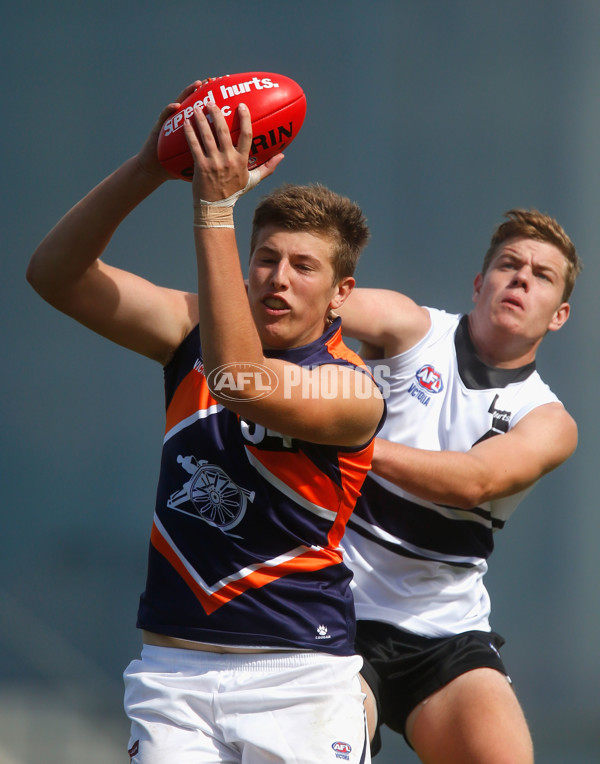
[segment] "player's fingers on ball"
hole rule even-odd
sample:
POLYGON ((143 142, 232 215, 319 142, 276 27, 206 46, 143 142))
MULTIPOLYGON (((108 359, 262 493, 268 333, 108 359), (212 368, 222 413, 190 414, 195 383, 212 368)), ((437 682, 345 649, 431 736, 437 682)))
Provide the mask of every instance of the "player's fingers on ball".
POLYGON ((252 143, 253 132, 252 127, 252 121, 250 111, 246 104, 241 104, 238 106, 239 126, 239 137, 237 143, 237 147, 238 152, 245 155, 249 154, 252 143))
POLYGON ((180 103, 185 100, 188 96, 202 85, 205 81, 200 80, 196 80, 189 84, 180 94, 177 99, 180 103))
POLYGON ((184 134, 190 150, 195 160, 201 159, 203 155, 202 147, 195 130, 190 120, 185 119, 183 125, 184 134))
POLYGON ((221 151, 227 151, 232 145, 230 131, 225 118, 220 108, 217 107, 213 104, 208 104, 206 108, 208 113, 207 122, 209 118, 213 126, 213 130, 217 145, 221 151))
POLYGON ((161 124, 174 112, 180 107, 180 103, 176 102, 173 102, 164 107, 159 116, 159 120, 158 120, 161 124))
POLYGON ((159 134, 165 122, 172 113, 178 108, 179 104, 174 104, 172 103, 165 107, 160 113, 157 120, 152 129, 152 133, 159 134))
POLYGON ((279 164, 284 158, 284 153, 279 153, 257 168, 260 173, 260 178, 261 180, 271 175, 279 164))
POLYGON ((205 153, 214 150, 216 146, 214 135, 207 116, 202 108, 196 107, 194 110, 193 122, 205 153))

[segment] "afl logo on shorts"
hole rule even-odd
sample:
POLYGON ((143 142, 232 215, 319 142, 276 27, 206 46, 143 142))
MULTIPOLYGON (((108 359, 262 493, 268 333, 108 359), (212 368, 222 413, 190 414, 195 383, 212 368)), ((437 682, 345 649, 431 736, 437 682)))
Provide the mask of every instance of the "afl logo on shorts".
POLYGON ((349 755, 352 750, 350 744, 341 741, 337 741, 332 744, 332 748, 336 754, 336 758, 349 759, 349 755))
POLYGON ((429 393, 440 393, 443 389, 443 383, 441 374, 430 364, 426 364, 417 371, 415 376, 420 387, 427 391, 429 393))

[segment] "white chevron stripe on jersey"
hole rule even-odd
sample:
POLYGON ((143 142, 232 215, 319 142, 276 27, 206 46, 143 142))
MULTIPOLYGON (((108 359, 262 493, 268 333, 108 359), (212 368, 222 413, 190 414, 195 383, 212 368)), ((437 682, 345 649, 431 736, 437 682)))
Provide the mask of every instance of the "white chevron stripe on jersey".
POLYGON ((179 550, 163 525, 155 513, 154 523, 157 530, 179 560, 195 583, 208 595, 212 595, 235 581, 239 581, 251 575, 256 571, 263 568, 273 568, 306 553, 310 549, 320 551, 321 547, 301 545, 282 555, 241 569, 218 581, 214 585, 209 585, 189 563, 179 550))
POLYGON ((307 499, 296 492, 288 485, 270 471, 246 448, 246 453, 249 460, 252 465, 261 475, 265 479, 285 495, 299 505, 318 516, 332 523, 336 520, 337 516, 336 512, 308 501, 307 499))
POLYGON ((198 410, 179 422, 166 433, 163 440, 163 444, 165 443, 176 434, 199 420, 218 413, 224 409, 223 404, 216 404, 204 409, 198 410))

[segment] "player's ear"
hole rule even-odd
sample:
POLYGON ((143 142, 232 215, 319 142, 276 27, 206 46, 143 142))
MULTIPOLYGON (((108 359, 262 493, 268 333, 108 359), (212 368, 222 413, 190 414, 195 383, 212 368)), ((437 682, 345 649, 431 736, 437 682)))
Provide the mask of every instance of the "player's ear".
POLYGON ((341 279, 336 286, 336 292, 330 303, 330 309, 334 310, 342 306, 355 286, 355 278, 350 276, 341 279))
POLYGON ((480 294, 483 281, 483 275, 479 272, 474 279, 474 288, 472 298, 473 303, 477 303, 480 294))
POLYGON ((554 314, 548 327, 548 331, 557 331, 565 324, 569 317, 570 313, 570 304, 567 302, 563 302, 554 314))

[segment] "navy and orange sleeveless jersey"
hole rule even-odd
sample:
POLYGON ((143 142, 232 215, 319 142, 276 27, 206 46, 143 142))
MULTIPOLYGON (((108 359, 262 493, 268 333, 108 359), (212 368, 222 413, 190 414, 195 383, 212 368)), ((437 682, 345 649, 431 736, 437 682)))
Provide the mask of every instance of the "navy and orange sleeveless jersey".
MULTIPOLYGON (((202 368, 198 329, 186 338, 165 370, 166 428, 150 549, 146 589, 140 600, 137 627, 183 639, 220 644, 318 650, 343 655, 354 653, 354 608, 349 586, 351 575, 343 562, 339 543, 370 465, 373 441, 358 448, 318 445, 290 438, 240 418, 212 398, 202 368)), ((320 339, 305 346, 275 353, 279 357, 307 367, 335 363, 366 370, 360 358, 343 344, 338 318, 320 339)))

